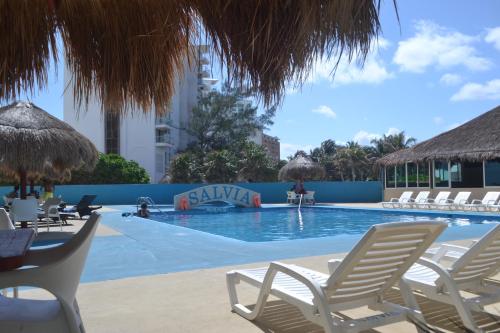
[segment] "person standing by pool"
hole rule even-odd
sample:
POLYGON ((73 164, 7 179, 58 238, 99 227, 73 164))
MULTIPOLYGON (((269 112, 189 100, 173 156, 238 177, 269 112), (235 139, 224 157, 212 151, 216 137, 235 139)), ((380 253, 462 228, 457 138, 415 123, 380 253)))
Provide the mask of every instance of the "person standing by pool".
POLYGON ((43 194, 42 192, 41 199, 42 201, 46 201, 47 199, 55 197, 54 196, 53 189, 53 185, 51 182, 47 181, 43 183, 43 194))

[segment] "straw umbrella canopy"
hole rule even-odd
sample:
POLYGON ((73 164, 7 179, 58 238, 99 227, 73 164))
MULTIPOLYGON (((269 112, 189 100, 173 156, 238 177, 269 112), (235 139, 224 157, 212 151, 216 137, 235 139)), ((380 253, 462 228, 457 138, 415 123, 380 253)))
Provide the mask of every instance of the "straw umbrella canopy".
POLYGON ((292 180, 315 180, 320 179, 325 176, 325 171, 323 167, 317 163, 308 158, 304 156, 299 155, 290 161, 284 166, 280 169, 278 177, 281 181, 292 180))
POLYGON ((424 162, 436 160, 474 161, 479 162, 485 160, 500 158, 500 106, 497 107, 481 115, 462 125, 420 143, 410 148, 398 151, 383 157, 377 161, 378 164, 387 166, 406 163, 404 162, 424 162))
POLYGON ((26 179, 36 179, 44 175, 52 179, 67 176, 69 170, 86 166, 90 168, 94 167, 98 158, 98 152, 92 142, 64 122, 54 117, 35 105, 27 102, 19 101, 0 108, 0 170, 4 173, 17 176, 21 184, 21 199, 26 197, 26 179))
POLYGON ((165 111, 174 92, 176 80, 187 58, 193 66, 193 44, 209 43, 214 57, 219 59, 235 82, 245 82, 255 88, 266 104, 280 100, 284 93, 286 84, 300 85, 316 62, 321 57, 338 59, 342 56, 362 62, 380 31, 379 13, 381 0, 354 1, 350 0, 311 0, 307 1, 259 0, 238 1, 232 0, 52 0, 39 1, 20 0, 0 2, 0 26, 4 32, 0 36, 0 100, 13 100, 22 91, 46 86, 49 67, 52 61, 57 62, 58 35, 64 48, 65 63, 73 74, 72 79, 77 103, 87 103, 90 96, 97 96, 101 101, 104 109, 114 112, 125 112, 127 106, 136 106, 147 112, 155 106, 156 112, 165 111))

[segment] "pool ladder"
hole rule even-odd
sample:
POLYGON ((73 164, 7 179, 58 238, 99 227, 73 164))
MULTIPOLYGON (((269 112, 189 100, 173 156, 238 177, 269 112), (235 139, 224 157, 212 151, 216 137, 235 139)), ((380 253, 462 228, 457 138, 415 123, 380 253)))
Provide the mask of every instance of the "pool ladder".
POLYGON ((162 212, 161 210, 150 197, 138 197, 136 205, 137 212, 139 210, 140 206, 144 203, 148 204, 148 208, 152 208, 157 210, 161 213, 162 212))

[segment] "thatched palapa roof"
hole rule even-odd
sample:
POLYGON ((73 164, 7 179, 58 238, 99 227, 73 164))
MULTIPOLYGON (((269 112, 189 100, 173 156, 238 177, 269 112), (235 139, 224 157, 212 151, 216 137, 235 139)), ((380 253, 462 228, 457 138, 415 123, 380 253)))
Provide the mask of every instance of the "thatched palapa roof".
POLYGON ((85 166, 93 168, 98 160, 98 153, 92 142, 68 125, 33 104, 21 101, 0 108, 0 169, 4 173, 33 178, 44 175, 52 179, 66 177, 69 170, 85 166))
POLYGON ((320 165, 307 157, 301 155, 300 154, 281 168, 278 175, 279 180, 283 181, 290 180, 297 180, 301 179, 306 180, 319 180, 325 176, 325 169, 320 165))
POLYGON ((101 99, 104 108, 117 112, 123 112, 124 106, 137 106, 148 112, 154 105, 159 113, 164 110, 173 94, 175 79, 184 61, 192 52, 190 45, 201 42, 202 34, 212 43, 214 55, 227 65, 229 73, 239 82, 248 82, 255 88, 266 103, 280 100, 287 82, 301 84, 318 57, 337 58, 343 55, 363 60, 380 29, 379 14, 380 0, 353 1, 349 0, 311 0, 305 1, 259 0, 40 0, 0 1, 0 27, 5 33, 0 34, 0 100, 13 100, 22 91, 46 86, 50 60, 57 61, 57 36, 61 35, 66 63, 73 73, 74 92, 78 102, 85 102, 93 94, 101 99))
POLYGON ((385 156, 378 160, 378 163, 384 165, 393 165, 408 162, 420 162, 436 160, 479 161, 500 158, 500 106, 497 107, 483 114, 460 126, 418 144, 410 148, 395 152, 385 156))

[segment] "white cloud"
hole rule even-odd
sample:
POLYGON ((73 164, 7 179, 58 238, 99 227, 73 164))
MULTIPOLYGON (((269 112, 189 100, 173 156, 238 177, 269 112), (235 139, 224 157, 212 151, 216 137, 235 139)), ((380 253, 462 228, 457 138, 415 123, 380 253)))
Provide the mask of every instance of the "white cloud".
POLYGON ((496 49, 500 51, 500 27, 495 27, 497 28, 489 29, 488 28, 488 32, 485 38, 485 41, 492 44, 496 49))
POLYGON ((305 145, 289 143, 281 143, 280 146, 280 154, 282 159, 286 159, 288 156, 293 155, 299 150, 303 150, 308 154, 310 150, 314 148, 312 145, 305 145))
POLYGON ((312 110, 313 113, 317 113, 325 116, 329 118, 335 119, 337 116, 337 114, 329 107, 325 105, 322 105, 317 108, 312 110))
POLYGON ((437 116, 433 118, 433 122, 437 125, 439 125, 443 123, 444 119, 442 117, 438 116, 437 116))
POLYGON ((366 131, 362 130, 361 130, 354 135, 353 140, 361 145, 370 145, 372 140, 381 138, 381 135, 374 133, 370 133, 366 131))
POLYGON ((468 83, 461 87, 460 90, 451 97, 451 101, 476 100, 491 100, 500 99, 500 79, 494 79, 484 84, 476 83, 468 83))
POLYGON ((387 132, 385 134, 386 136, 399 134, 402 131, 396 128, 390 127, 392 128, 389 128, 387 132))
POLYGON ((305 82, 314 83, 324 81, 328 81, 334 86, 352 84, 379 84, 386 80, 394 77, 394 74, 387 69, 383 61, 379 56, 379 51, 388 47, 391 43, 383 38, 379 38, 378 43, 373 45, 362 67, 359 63, 359 60, 355 55, 351 62, 344 56, 340 61, 335 72, 335 67, 337 64, 337 59, 321 59, 316 62, 310 75, 305 82), (335 73, 334 77, 331 75, 335 73))
POLYGON ((485 70, 490 68, 492 64, 491 61, 483 57, 478 56, 473 44, 479 40, 476 36, 470 36, 443 27, 429 21, 422 20, 415 24, 416 32, 415 36, 399 42, 398 47, 393 59, 394 63, 400 66, 400 70, 412 72, 422 73, 429 67, 446 68, 461 65, 471 70, 485 70))
MULTIPOLYGON (((360 130, 354 135, 353 140, 361 145, 370 145, 372 140, 377 139, 379 139, 383 136, 377 133, 370 133, 364 130, 360 130)), ((398 134, 402 131, 396 128, 392 127, 390 128, 389 128, 385 134, 386 136, 398 134)))
POLYGON ((460 84, 462 82, 462 78, 460 75, 456 74, 446 73, 440 79, 440 83, 448 86, 452 86, 460 84))

